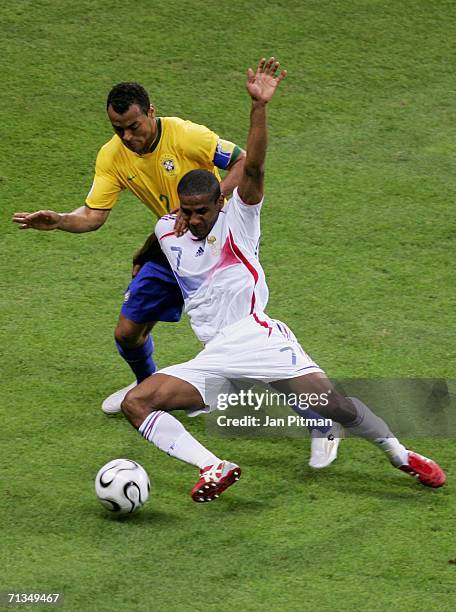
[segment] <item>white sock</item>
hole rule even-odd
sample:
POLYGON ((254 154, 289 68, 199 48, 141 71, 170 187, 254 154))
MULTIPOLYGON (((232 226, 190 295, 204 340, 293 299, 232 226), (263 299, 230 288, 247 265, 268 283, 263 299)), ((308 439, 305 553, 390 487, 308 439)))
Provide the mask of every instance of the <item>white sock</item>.
POLYGON ((187 431, 180 421, 167 412, 159 411, 154 411, 145 419, 139 428, 140 434, 147 440, 153 443, 157 448, 178 459, 201 469, 208 466, 222 461, 202 445, 187 431))
POLYGON ((399 441, 390 430, 386 423, 379 417, 372 412, 359 398, 350 397, 357 411, 357 417, 354 423, 344 426, 351 432, 372 442, 386 453, 391 463, 397 467, 401 465, 408 464, 408 454, 407 450, 399 441))
POLYGON ((385 452, 388 456, 391 463, 396 467, 408 464, 408 452, 406 448, 401 444, 397 438, 393 437, 389 437, 385 438, 378 438, 374 440, 374 443, 385 452))

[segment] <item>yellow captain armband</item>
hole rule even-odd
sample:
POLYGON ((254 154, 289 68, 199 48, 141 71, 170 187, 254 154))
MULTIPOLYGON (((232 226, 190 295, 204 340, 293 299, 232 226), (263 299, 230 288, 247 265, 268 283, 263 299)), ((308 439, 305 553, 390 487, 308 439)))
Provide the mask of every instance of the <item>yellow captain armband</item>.
POLYGON ((217 143, 216 148, 214 155, 213 162, 216 167, 224 170, 228 169, 230 165, 236 160, 242 151, 240 147, 233 143, 222 139, 219 139, 217 143))

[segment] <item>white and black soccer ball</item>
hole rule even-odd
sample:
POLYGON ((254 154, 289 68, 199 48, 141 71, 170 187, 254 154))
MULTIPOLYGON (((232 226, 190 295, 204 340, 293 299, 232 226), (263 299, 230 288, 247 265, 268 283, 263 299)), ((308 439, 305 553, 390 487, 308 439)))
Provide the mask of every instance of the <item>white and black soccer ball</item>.
POLYGON ((148 500, 150 491, 150 481, 147 473, 143 467, 135 461, 121 458, 110 461, 101 468, 97 474, 95 481, 95 489, 97 497, 101 504, 111 511, 118 514, 130 514, 138 511, 145 503, 148 500))

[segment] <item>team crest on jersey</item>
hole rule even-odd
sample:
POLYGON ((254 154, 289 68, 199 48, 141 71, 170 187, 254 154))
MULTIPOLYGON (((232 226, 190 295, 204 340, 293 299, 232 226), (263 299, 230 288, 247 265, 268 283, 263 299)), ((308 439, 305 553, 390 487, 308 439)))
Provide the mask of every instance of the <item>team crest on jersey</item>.
POLYGON ((220 252, 218 245, 216 236, 212 235, 211 235, 207 237, 207 243, 209 246, 209 252, 213 255, 217 256, 220 252))
POLYGON ((165 154, 160 157, 160 164, 165 174, 169 176, 173 176, 177 174, 178 170, 179 170, 178 165, 176 158, 172 155, 168 154, 165 154))

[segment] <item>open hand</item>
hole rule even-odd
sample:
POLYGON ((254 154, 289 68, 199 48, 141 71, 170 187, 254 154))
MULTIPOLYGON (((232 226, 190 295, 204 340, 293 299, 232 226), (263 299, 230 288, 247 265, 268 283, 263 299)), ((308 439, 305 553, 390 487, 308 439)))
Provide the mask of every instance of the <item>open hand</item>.
POLYGON ((60 219, 60 215, 54 211, 46 210, 41 210, 32 213, 20 212, 14 214, 12 220, 14 223, 18 224, 20 229, 54 230, 58 227, 60 219))
POLYGON ((171 211, 176 213, 176 219, 174 227, 174 230, 177 237, 180 237, 185 234, 188 230, 188 226, 187 222, 183 217, 181 212, 180 209, 176 209, 173 211, 171 211))
POLYGON ((246 86, 249 93, 253 100, 259 101, 265 103, 269 102, 273 96, 276 88, 282 80, 286 77, 287 73, 285 70, 281 70, 276 76, 280 66, 279 62, 272 57, 267 60, 264 58, 260 60, 255 73, 249 67, 247 74, 247 81, 246 86))

